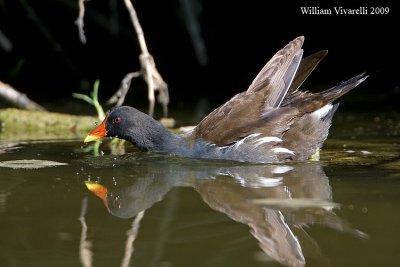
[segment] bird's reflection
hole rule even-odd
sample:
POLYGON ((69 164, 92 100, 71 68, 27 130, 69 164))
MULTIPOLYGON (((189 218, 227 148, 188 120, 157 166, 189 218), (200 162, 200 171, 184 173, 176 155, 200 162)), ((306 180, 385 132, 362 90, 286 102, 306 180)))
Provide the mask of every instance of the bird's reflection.
MULTIPOLYGON (((157 202, 162 201, 164 197, 173 187, 182 186, 190 186, 198 192, 205 203, 213 209, 223 213, 233 220, 248 225, 251 233, 258 241, 261 249, 270 257, 287 266, 305 266, 305 247, 313 253, 319 251, 317 243, 305 232, 304 228, 314 224, 322 225, 340 231, 345 231, 358 236, 363 236, 363 233, 354 229, 345 221, 336 214, 340 206, 333 202, 332 193, 328 178, 323 171, 320 162, 311 162, 288 165, 253 165, 243 164, 239 165, 230 163, 189 159, 157 157, 146 159, 126 156, 122 158, 104 159, 103 163, 97 161, 97 165, 107 168, 107 164, 119 165, 113 172, 113 185, 107 185, 106 178, 101 176, 104 183, 92 180, 85 182, 87 188, 101 198, 110 213, 117 217, 126 218, 134 217, 141 212, 150 208, 157 202), (133 177, 118 180, 119 174, 122 178, 127 172, 133 177)), ((97 167, 92 170, 101 172, 102 168, 97 167)))

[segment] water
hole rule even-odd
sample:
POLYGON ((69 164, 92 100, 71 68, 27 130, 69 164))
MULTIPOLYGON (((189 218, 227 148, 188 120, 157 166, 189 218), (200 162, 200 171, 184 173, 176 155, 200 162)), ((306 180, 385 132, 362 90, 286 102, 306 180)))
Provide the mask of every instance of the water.
POLYGON ((229 266, 302 266, 305 261, 307 266, 399 266, 400 206, 400 159, 397 121, 387 114, 371 121, 338 116, 332 134, 321 153, 321 161, 278 165, 244 164, 229 162, 178 158, 139 152, 130 145, 110 145, 107 139, 96 153, 79 140, 15 141, 11 143, 3 139, 0 143, 0 161, 4 166, 0 168, 0 266, 229 266), (67 165, 51 166, 53 161, 67 165))

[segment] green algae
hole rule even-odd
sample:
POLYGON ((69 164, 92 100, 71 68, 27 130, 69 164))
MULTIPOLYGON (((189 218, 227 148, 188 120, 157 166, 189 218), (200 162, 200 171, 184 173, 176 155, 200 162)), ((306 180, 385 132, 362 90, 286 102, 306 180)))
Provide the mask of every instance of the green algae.
POLYGON ((93 129, 95 123, 99 119, 89 116, 82 116, 58 113, 53 112, 33 111, 22 110, 13 108, 9 108, 7 109, 0 109, 0 140, 32 140, 55 139, 82 139, 89 131, 93 129))

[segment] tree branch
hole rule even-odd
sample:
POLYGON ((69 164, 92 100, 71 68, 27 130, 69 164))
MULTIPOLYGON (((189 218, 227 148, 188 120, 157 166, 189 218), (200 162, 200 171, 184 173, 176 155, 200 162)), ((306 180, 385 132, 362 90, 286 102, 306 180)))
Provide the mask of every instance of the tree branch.
POLYGON ((45 108, 33 101, 28 98, 27 95, 20 92, 9 85, 4 83, 0 81, 0 97, 4 98, 6 101, 10 103, 19 108, 21 108, 31 110, 36 110, 45 111, 45 108))
MULTIPOLYGON (((125 5, 129 13, 131 21, 136 32, 141 52, 139 59, 141 67, 140 71, 128 73, 121 82, 121 86, 107 102, 109 104, 116 104, 116 106, 121 106, 124 101, 131 84, 131 80, 136 77, 142 76, 148 87, 149 115, 153 116, 154 112, 155 98, 155 91, 159 91, 158 100, 163 107, 163 113, 166 118, 168 115, 168 110, 169 98, 168 85, 162 78, 156 67, 153 56, 149 53, 142 28, 139 22, 136 11, 133 6, 131 0, 124 0, 125 5)), ((78 0, 79 10, 79 15, 75 22, 78 27, 80 39, 82 43, 86 43, 86 37, 84 31, 84 22, 83 20, 85 11, 84 2, 86 0, 78 0)))
POLYGON ((78 18, 76 19, 75 24, 77 25, 79 33, 79 37, 82 43, 85 44, 86 44, 87 41, 86 36, 84 30, 84 20, 85 8, 84 1, 86 0, 78 0, 79 12, 78 18))
MULTIPOLYGON (((149 115, 153 116, 154 112, 155 96, 155 91, 159 91, 159 95, 158 100, 162 104, 163 108, 164 116, 168 116, 168 111, 167 107, 169 100, 168 86, 159 73, 155 65, 154 60, 152 56, 148 51, 144 36, 143 31, 138 19, 137 14, 130 0, 123 0, 130 15, 131 21, 136 32, 138 39, 139 44, 142 52, 139 56, 141 67, 141 71, 134 73, 139 73, 144 79, 148 86, 149 112, 148 110, 149 115)), ((123 88, 122 85, 119 90, 110 98, 109 103, 116 103, 122 105, 124 99, 128 90, 123 88), (122 96, 122 101, 119 100, 122 96)), ((123 79, 125 80, 129 74, 123 79)), ((133 77, 129 81, 130 85, 130 81, 133 77)))

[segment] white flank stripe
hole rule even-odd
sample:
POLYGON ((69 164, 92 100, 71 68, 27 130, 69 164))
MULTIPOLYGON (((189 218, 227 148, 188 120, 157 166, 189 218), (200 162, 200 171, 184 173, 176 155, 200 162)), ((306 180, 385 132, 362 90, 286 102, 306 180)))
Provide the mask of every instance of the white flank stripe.
POLYGON ((234 146, 236 149, 241 145, 243 144, 246 139, 254 138, 260 135, 262 133, 254 133, 256 134, 251 134, 243 138, 235 143, 234 146))
POLYGON ((275 153, 285 153, 293 155, 294 155, 296 154, 292 151, 286 148, 280 147, 275 147, 277 148, 272 148, 271 151, 273 151, 275 153))
POLYGON ((317 110, 312 113, 313 115, 320 119, 326 116, 332 108, 333 106, 332 104, 328 104, 326 105, 321 108, 317 110))
POLYGON ((247 138, 244 138, 240 140, 234 144, 234 146, 236 149, 241 145, 245 142, 243 141, 247 138))
POLYGON ((257 137, 258 136, 262 134, 260 133, 253 133, 255 134, 250 134, 250 135, 244 138, 244 139, 257 137))
POLYGON ((255 143, 256 146, 258 146, 264 143, 275 142, 282 142, 282 139, 278 138, 279 137, 268 136, 267 137, 263 137, 258 139, 255 143))

